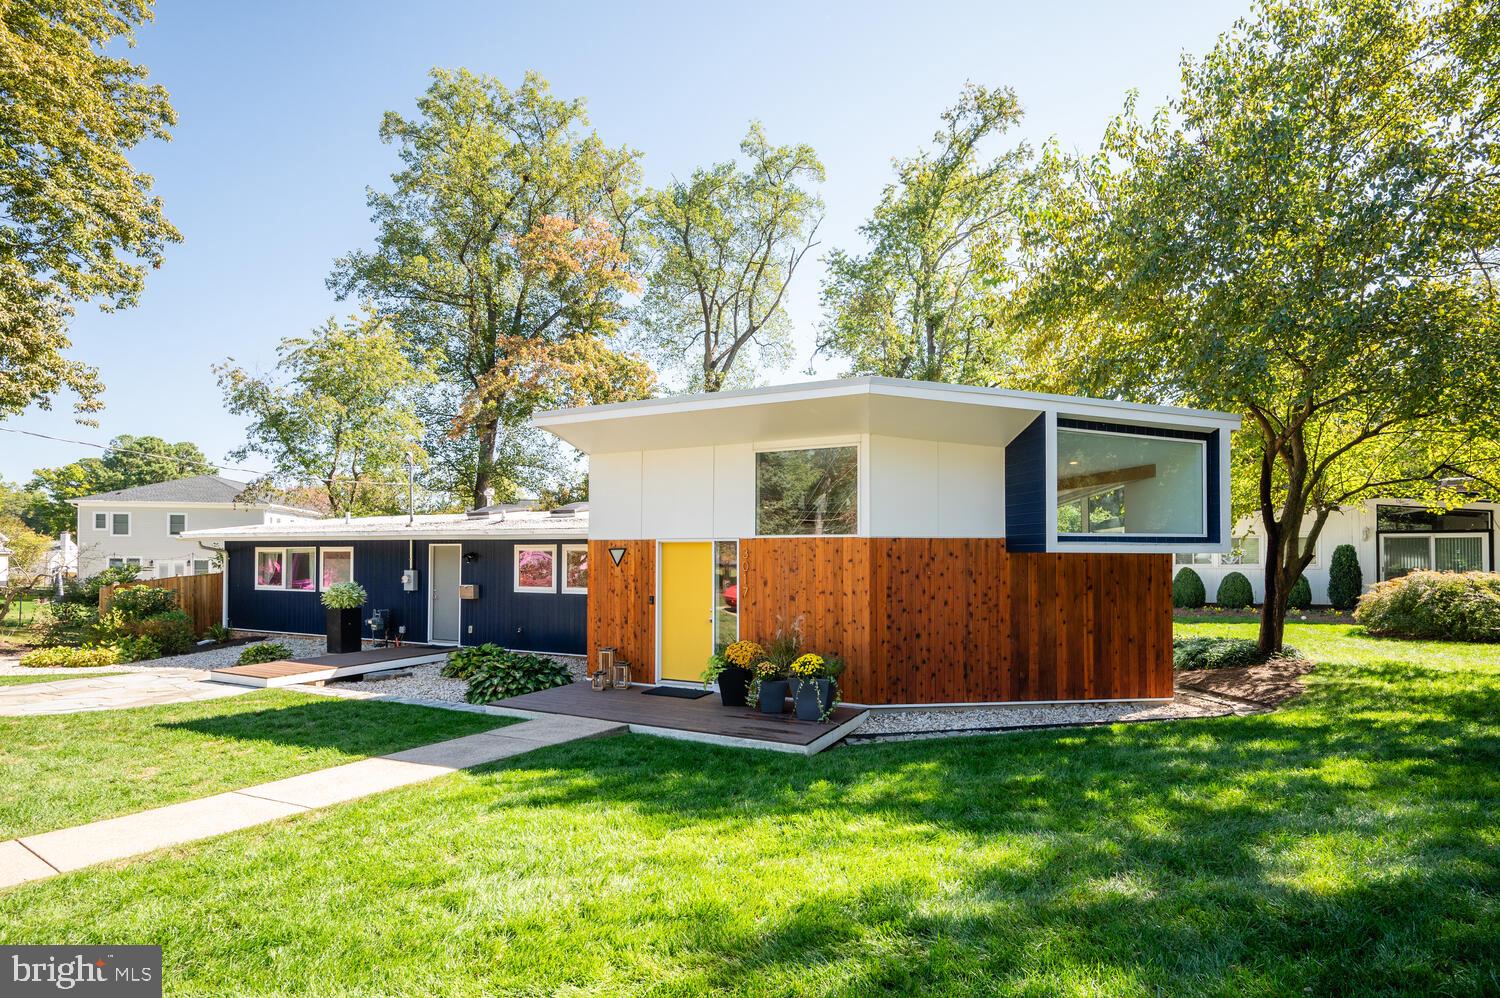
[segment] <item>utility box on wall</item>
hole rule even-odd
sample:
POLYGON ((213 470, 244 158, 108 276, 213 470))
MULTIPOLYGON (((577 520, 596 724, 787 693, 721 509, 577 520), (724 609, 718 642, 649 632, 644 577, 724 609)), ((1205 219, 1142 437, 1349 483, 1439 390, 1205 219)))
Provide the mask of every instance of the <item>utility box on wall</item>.
POLYGON ((463 584, 458 587, 459 598, 463 600, 477 600, 479 597, 479 586, 476 584, 463 584))
POLYGON ((407 569, 402 572, 401 581, 403 591, 410 592, 418 591, 418 571, 415 569, 407 569))

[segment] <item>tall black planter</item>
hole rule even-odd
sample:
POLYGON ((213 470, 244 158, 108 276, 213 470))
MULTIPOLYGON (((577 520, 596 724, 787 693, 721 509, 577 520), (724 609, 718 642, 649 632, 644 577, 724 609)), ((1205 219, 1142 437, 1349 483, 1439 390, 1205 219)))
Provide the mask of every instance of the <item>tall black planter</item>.
POLYGON ((327 652, 333 654, 361 651, 362 607, 348 609, 326 609, 327 652))
POLYGON ((760 685, 759 702, 759 709, 762 714, 781 714, 785 712, 785 702, 788 695, 789 683, 785 680, 763 680, 760 685))
POLYGON ((722 704, 727 707, 743 707, 747 705, 748 690, 752 675, 748 669, 734 665, 728 665, 719 674, 717 682, 722 704))

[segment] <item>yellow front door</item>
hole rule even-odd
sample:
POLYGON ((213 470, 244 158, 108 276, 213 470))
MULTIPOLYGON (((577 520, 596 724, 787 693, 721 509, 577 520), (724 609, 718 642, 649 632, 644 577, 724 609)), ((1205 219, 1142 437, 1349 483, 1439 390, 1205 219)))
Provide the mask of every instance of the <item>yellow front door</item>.
POLYGON ((707 659, 713 650, 712 609, 712 545, 708 542, 673 543, 661 544, 661 678, 665 680, 695 681, 699 679, 707 659))

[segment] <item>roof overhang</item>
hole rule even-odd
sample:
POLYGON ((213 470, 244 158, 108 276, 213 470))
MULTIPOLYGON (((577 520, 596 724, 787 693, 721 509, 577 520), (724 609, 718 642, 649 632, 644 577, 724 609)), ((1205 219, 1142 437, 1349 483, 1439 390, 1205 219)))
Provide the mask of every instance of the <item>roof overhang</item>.
POLYGON ((865 377, 547 411, 536 415, 532 422, 584 452, 592 453, 865 434, 998 446, 1006 444, 1038 415, 1048 411, 1097 420, 1141 425, 1237 429, 1241 417, 1221 412, 885 378, 865 377))

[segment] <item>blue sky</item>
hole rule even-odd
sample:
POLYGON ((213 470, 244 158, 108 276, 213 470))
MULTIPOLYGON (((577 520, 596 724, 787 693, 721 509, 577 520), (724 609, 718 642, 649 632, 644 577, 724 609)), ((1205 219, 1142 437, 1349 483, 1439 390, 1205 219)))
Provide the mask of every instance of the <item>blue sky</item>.
MULTIPOLYGON (((1017 134, 1036 144, 1054 134, 1069 148, 1091 149, 1131 87, 1150 109, 1176 90, 1181 52, 1201 53, 1249 7, 1247 1, 1151 3, 759 3, 710 9, 710 4, 278 3, 229 4, 160 0, 155 23, 142 30, 134 55, 169 90, 180 119, 173 142, 140 148, 134 162, 152 174, 184 241, 149 278, 139 307, 112 315, 84 306, 72 325, 73 355, 99 367, 107 388, 99 429, 75 426, 66 398, 50 414, 33 409, 4 425, 99 442, 121 432, 193 440, 216 461, 242 441, 242 422, 224 412, 210 366, 230 356, 245 365, 271 367, 277 342, 354 308, 335 301, 323 284, 335 256, 371 241, 364 189, 384 184, 394 166, 394 152, 377 139, 378 119, 387 108, 410 112, 432 66, 464 66, 514 83, 528 67, 541 71, 559 95, 587 97, 592 123, 607 141, 641 149, 648 184, 733 155, 749 120, 762 119, 773 142, 811 142, 827 166, 822 249, 858 246, 857 228, 889 179, 891 157, 909 155, 927 140, 966 80, 1016 89, 1028 116, 1017 134)), ((99 451, 0 433, 0 478, 25 480, 35 467, 61 464, 99 451)), ((792 369, 768 375, 774 383, 804 378, 816 325, 820 264, 798 273, 790 298, 800 356, 792 369)), ((818 373, 840 373, 826 361, 818 373)))

